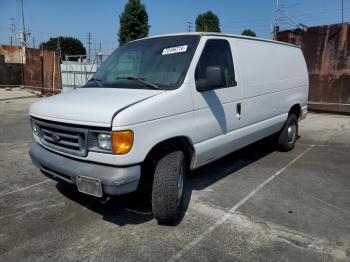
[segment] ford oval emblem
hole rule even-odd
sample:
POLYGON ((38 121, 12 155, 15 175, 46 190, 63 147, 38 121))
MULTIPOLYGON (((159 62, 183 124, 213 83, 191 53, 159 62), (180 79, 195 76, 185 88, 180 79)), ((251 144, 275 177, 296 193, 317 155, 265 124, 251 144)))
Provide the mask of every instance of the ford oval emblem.
POLYGON ((61 140, 60 136, 56 135, 52 135, 51 137, 53 140, 53 141, 57 143, 58 142, 61 140))

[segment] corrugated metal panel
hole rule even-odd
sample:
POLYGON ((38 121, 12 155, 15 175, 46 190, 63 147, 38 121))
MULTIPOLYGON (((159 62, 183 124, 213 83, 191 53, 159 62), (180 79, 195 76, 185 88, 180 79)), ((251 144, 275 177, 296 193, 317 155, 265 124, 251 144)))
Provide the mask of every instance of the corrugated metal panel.
POLYGON ((35 87, 39 87, 43 86, 42 69, 42 62, 41 51, 42 50, 38 49, 27 48, 26 51, 26 57, 27 62, 25 66, 24 75, 24 81, 26 85, 35 87))
POLYGON ((63 61, 61 65, 62 85, 62 91, 65 92, 70 91, 75 88, 80 87, 86 84, 86 83, 93 75, 96 72, 97 68, 97 63, 81 62, 67 61, 63 61))
POLYGON ((61 75, 60 71, 59 60, 55 52, 44 50, 21 47, 22 46, 0 46, 0 85, 23 85, 36 91, 41 90, 42 94, 49 95, 56 93, 61 92, 61 75))
POLYGON ((43 85, 44 95, 52 95, 61 92, 61 75, 60 70, 59 61, 58 57, 55 52, 53 52, 46 50, 42 50, 42 54, 43 68, 42 73, 43 71, 43 85))

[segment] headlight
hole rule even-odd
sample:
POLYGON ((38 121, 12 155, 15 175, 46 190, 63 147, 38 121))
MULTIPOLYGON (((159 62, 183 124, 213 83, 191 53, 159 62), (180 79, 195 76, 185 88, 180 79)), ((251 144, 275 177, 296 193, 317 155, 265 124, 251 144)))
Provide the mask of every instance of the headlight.
POLYGON ((112 132, 112 143, 113 153, 117 155, 121 155, 126 154, 132 149, 134 139, 134 135, 132 131, 128 130, 126 131, 116 131, 112 132))
POLYGON ((31 124, 32 130, 34 134, 38 134, 38 128, 34 122, 35 121, 31 120, 31 124))
POLYGON ((106 150, 112 150, 111 136, 110 134, 100 133, 97 137, 97 144, 99 148, 106 150))

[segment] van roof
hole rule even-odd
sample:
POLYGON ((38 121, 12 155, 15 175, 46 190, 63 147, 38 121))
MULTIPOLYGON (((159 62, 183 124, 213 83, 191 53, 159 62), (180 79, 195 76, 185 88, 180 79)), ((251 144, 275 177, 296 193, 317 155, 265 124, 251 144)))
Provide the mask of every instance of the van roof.
POLYGON ((227 37, 230 38, 236 38, 249 40, 267 42, 277 44, 284 45, 297 48, 301 48, 300 47, 295 45, 284 42, 261 38, 245 36, 241 35, 231 34, 220 33, 210 32, 184 32, 180 33, 177 33, 165 34, 150 36, 148 37, 135 40, 133 41, 138 41, 138 40, 154 38, 160 37, 173 36, 190 35, 209 36, 227 37))

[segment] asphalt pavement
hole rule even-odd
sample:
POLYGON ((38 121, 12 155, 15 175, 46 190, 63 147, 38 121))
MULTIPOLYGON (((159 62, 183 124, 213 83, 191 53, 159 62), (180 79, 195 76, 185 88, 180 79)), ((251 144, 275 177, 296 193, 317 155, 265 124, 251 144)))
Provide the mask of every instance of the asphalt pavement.
POLYGON ((275 151, 268 140, 258 142, 191 173, 188 182, 182 219, 174 226, 159 226, 152 215, 149 194, 142 192, 113 198, 104 204, 92 197, 78 193, 74 187, 49 180, 30 162, 27 149, 33 141, 27 112, 30 104, 40 98, 23 98, 0 101, 0 261, 239 261, 350 261, 350 116, 310 113, 306 119, 300 123, 300 137, 294 150, 286 153, 275 151))

